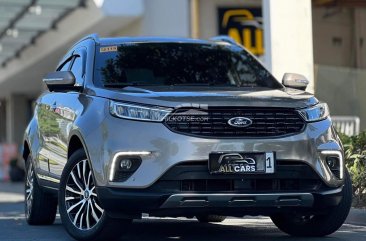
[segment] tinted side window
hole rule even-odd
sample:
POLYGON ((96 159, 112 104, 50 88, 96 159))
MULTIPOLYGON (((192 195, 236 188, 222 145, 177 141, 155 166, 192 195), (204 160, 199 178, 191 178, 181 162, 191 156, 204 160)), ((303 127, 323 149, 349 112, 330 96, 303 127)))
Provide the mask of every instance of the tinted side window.
POLYGON ((74 60, 72 65, 71 70, 73 73, 76 79, 76 84, 80 86, 81 85, 82 87, 83 81, 83 65, 82 58, 80 56, 76 56, 74 60))

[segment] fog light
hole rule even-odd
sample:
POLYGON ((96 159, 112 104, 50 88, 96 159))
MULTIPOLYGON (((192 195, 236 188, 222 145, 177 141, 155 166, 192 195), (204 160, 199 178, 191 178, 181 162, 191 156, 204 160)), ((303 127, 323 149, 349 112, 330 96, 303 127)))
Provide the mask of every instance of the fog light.
POLYGON ((325 151, 321 151, 322 157, 323 155, 324 164, 326 164, 335 177, 339 179, 343 179, 344 177, 344 164, 343 155, 341 151, 333 150, 323 150, 325 151))
POLYGON ((112 177, 111 181, 120 182, 125 181, 138 169, 141 164, 142 160, 139 156, 127 156, 129 157, 123 156, 119 156, 116 160, 118 167, 114 172, 113 179, 112 177))
POLYGON ((120 169, 123 170, 129 171, 131 169, 132 165, 132 163, 131 159, 122 159, 120 162, 120 169))
POLYGON ((126 152, 119 152, 115 154, 112 161, 109 176, 109 181, 116 182, 120 182, 125 181, 138 169, 142 162, 141 156, 146 156, 151 154, 151 152, 145 151, 136 152, 132 151, 128 151, 126 152))
MULTIPOLYGON (((141 158, 137 156, 133 157, 126 157, 120 156, 122 157, 117 158, 117 163, 119 163, 119 167, 116 171, 116 174, 127 173, 131 175, 132 175, 132 173, 136 171, 140 165, 142 160, 141 159, 141 158)), ((126 176, 125 174, 124 176, 126 176)))
POLYGON ((327 165, 328 165, 330 169, 332 169, 336 168, 338 160, 338 158, 332 157, 327 157, 326 162, 327 160, 327 165))
POLYGON ((340 178, 340 171, 339 158, 336 156, 330 156, 326 157, 326 162, 329 168, 332 172, 337 178, 340 178))

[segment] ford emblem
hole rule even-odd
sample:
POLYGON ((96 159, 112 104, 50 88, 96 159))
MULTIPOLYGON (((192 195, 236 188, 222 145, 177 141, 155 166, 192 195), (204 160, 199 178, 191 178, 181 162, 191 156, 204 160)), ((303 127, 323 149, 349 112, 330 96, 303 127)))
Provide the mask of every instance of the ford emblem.
POLYGON ((232 118, 228 120, 228 124, 235 127, 243 128, 251 125, 252 124, 252 120, 248 118, 244 117, 235 117, 233 118, 232 118))

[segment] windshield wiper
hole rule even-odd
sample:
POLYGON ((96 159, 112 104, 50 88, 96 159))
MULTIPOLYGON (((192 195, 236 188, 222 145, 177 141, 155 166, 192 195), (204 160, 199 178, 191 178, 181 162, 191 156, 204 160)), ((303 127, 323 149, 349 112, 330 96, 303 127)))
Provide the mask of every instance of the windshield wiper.
POLYGON ((154 84, 148 84, 132 82, 130 83, 106 83, 105 82, 104 87, 109 88, 123 88, 131 86, 157 86, 154 84))
POLYGON ((207 83, 179 83, 175 84, 171 84, 171 86, 208 86, 211 84, 207 83))
POLYGON ((209 83, 180 83, 170 85, 172 86, 234 86, 236 85, 226 84, 222 84, 211 82, 209 83))
POLYGON ((111 88, 124 88, 130 86, 134 86, 130 84, 104 84, 104 87, 111 88))

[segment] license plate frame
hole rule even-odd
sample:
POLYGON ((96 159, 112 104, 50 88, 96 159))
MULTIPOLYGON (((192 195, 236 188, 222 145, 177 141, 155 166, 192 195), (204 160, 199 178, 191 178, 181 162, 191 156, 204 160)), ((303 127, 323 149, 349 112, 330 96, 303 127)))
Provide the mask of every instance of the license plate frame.
POLYGON ((208 165, 208 169, 211 174, 271 174, 275 173, 275 152, 227 152, 213 152, 209 153, 208 165))

